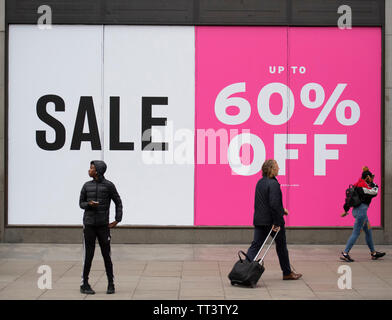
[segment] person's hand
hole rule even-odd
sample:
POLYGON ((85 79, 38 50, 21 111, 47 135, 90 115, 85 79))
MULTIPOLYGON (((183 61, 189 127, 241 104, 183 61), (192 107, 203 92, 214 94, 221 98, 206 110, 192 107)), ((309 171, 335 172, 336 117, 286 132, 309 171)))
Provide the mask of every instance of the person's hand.
POLYGON ((341 217, 346 217, 344 216, 348 215, 348 212, 343 212, 341 215, 341 217))
POLYGON ((289 212, 285 207, 284 212, 284 214, 287 215, 289 214, 289 212))
POLYGON ((100 203, 92 200, 91 199, 88 203, 89 206, 93 207, 97 207, 99 204, 100 203))
POLYGON ((272 228, 272 229, 274 232, 278 232, 280 230, 280 226, 273 225, 272 228))
POLYGON ((109 224, 109 228, 114 228, 118 223, 119 222, 115 221, 109 224))

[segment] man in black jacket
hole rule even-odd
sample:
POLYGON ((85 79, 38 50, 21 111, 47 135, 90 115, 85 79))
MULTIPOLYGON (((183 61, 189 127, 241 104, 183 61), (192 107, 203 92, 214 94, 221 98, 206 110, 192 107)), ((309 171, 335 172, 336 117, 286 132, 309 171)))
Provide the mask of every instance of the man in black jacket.
POLYGON ((248 257, 253 260, 257 254, 261 246, 273 227, 272 237, 277 231, 278 233, 275 239, 276 243, 276 249, 278 256, 280 265, 283 272, 283 280, 298 280, 302 275, 291 271, 289 256, 287 248, 285 230, 284 226, 285 222, 283 216, 288 214, 287 210, 283 208, 282 199, 282 194, 279 183, 276 178, 279 171, 279 166, 275 160, 268 160, 263 163, 262 169, 263 177, 258 182, 256 186, 254 208, 254 218, 253 223, 255 227, 254 235, 254 239, 247 253, 248 257))
POLYGON ((110 252, 110 239, 111 241, 110 229, 116 226, 122 219, 122 202, 114 184, 108 180, 105 179, 104 175, 107 167, 104 161, 95 160, 97 161, 91 161, 88 173, 93 180, 86 182, 83 186, 80 195, 79 205, 84 211, 83 223, 84 245, 84 260, 82 278, 80 292, 86 294, 95 294, 88 282, 88 278, 94 254, 96 238, 98 239, 105 265, 108 282, 107 294, 111 294, 115 292, 114 284, 113 267, 110 252), (114 201, 116 208, 115 221, 109 224, 109 217, 111 200, 114 201))

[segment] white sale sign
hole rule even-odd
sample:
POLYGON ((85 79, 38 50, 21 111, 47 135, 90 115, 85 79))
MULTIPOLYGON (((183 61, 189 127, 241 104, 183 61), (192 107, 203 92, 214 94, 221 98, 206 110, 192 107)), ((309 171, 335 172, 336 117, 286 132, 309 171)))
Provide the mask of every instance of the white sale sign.
POLYGON ((41 30, 36 26, 11 25, 9 31, 9 92, 8 171, 8 224, 43 224, 58 225, 81 224, 82 212, 79 207, 79 193, 83 184, 88 178, 87 172, 90 160, 102 158, 101 150, 92 150, 90 143, 82 142, 79 150, 71 150, 75 122, 81 97, 88 96, 92 98, 95 108, 96 121, 100 125, 102 116, 102 27, 94 26, 73 26, 55 27, 49 30, 41 30), (45 116, 57 119, 57 133, 37 116, 38 105, 46 109, 45 116), (63 146, 57 150, 45 150, 38 146, 36 131, 45 131, 44 140, 49 144, 63 146), (44 101, 46 95, 57 97, 50 102, 44 101))
MULTIPOLYGON (((194 131, 194 32, 193 27, 113 26, 105 27, 104 86, 104 100, 109 101, 110 97, 119 97, 120 142, 133 142, 133 150, 113 150, 109 143, 105 143, 105 160, 111 167, 110 171, 112 179, 117 182, 117 189, 122 192, 123 204, 127 211, 124 215, 124 222, 135 224, 176 225, 193 225, 194 171, 193 164, 179 164, 168 160, 183 141, 170 138, 170 133, 185 128, 194 131), (149 151, 142 143, 142 132, 151 128, 152 123, 151 141, 159 147, 166 143, 162 151, 149 151)), ((105 128, 114 126, 110 121, 109 109, 105 109, 105 128)), ((105 129, 105 142, 110 141, 110 131, 105 129)), ((192 138, 191 158, 193 159, 193 136, 192 138)))
MULTIPOLYGON (((194 27, 74 26, 55 26, 47 31, 31 25, 19 26, 11 25, 9 31, 9 81, 8 224, 13 225, 81 225, 83 212, 79 207, 79 193, 84 182, 90 179, 87 173, 91 159, 104 160, 108 167, 105 177, 115 183, 123 202, 124 212, 122 224, 159 225, 193 225, 194 164, 163 163, 159 165, 149 165, 148 157, 154 162, 161 157, 169 158, 175 149, 183 143, 183 139, 170 139, 169 133, 181 128, 194 132, 194 27), (149 150, 150 146, 163 146, 162 150, 149 150), (143 132, 150 132, 151 136, 143 137, 143 132)), ((193 136, 191 142, 189 158, 193 159, 193 136)), ((114 204, 112 204, 110 220, 114 219, 114 204)))

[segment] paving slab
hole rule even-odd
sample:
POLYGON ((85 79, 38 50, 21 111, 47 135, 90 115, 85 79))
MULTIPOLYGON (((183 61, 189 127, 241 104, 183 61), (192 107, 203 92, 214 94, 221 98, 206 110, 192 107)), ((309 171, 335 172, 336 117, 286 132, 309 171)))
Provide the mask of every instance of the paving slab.
POLYGON ((38 299, 44 292, 45 294, 45 290, 41 290, 37 287, 32 289, 23 287, 14 286, 11 284, 4 288, 0 291, 0 300, 33 300, 38 299))
POLYGON ((353 290, 341 290, 339 291, 316 291, 314 292, 318 299, 323 300, 364 300, 364 299, 357 291, 353 290))
POLYGON ((180 296, 183 297, 193 297, 197 296, 201 297, 205 297, 205 299, 209 299, 209 297, 213 297, 224 296, 224 291, 222 287, 220 287, 215 288, 188 288, 190 289, 182 288, 180 290, 180 296))
POLYGON ((163 290, 159 291, 153 290, 136 290, 132 296, 131 300, 178 300, 178 291, 176 290, 163 290))
POLYGON ((59 290, 52 289, 50 290, 45 290, 47 291, 37 298, 40 300, 84 300, 86 297, 86 295, 79 293, 81 292, 77 289, 73 289, 59 290))
POLYGON ((93 295, 87 295, 84 300, 131 300, 131 294, 129 293, 121 293, 117 292, 114 294, 106 294, 105 292, 101 293, 97 293, 93 295))
POLYGON ((218 287, 222 287, 222 281, 190 281, 184 280, 182 281, 181 282, 181 289, 194 289, 198 288, 203 289, 214 289, 218 287))
POLYGON ((356 289, 359 295, 366 299, 376 299, 381 300, 385 299, 390 300, 392 299, 392 289, 390 288, 373 288, 371 289, 367 288, 365 289, 356 289))
POLYGON ((269 289, 269 293, 271 296, 273 300, 317 300, 318 298, 314 292, 310 290, 289 290, 269 289))
POLYGON ((84 295, 79 292, 83 262, 83 250, 81 244, 17 244, 1 243, 0 248, 0 299, 35 300, 158 300, 277 300, 281 299, 296 300, 352 300, 392 299, 392 246, 378 246, 378 250, 386 251, 387 255, 378 261, 370 260, 367 245, 356 245, 351 252, 356 261, 351 264, 338 260, 342 246, 332 245, 288 245, 292 269, 304 275, 299 281, 283 281, 278 259, 275 250, 270 251, 265 262, 266 269, 255 289, 231 285, 227 276, 238 259, 237 252, 241 250, 246 251, 248 246, 240 245, 194 245, 190 244, 178 245, 155 244, 151 245, 136 244, 112 244, 112 254, 116 291, 114 295, 106 295, 107 281, 103 260, 97 245, 89 279, 96 295, 84 295), (37 283, 40 276, 37 269, 44 264, 51 267, 52 289, 39 289, 37 283), (342 269, 351 271, 351 289, 340 289, 338 279, 343 275, 342 269))
POLYGON ((180 285, 180 278, 178 277, 141 277, 137 286, 136 290, 157 291, 175 291, 179 289, 180 285))
POLYGON ((224 295, 218 296, 207 296, 209 297, 203 296, 181 296, 180 294, 179 299, 180 300, 224 300, 225 298, 225 296, 224 295))

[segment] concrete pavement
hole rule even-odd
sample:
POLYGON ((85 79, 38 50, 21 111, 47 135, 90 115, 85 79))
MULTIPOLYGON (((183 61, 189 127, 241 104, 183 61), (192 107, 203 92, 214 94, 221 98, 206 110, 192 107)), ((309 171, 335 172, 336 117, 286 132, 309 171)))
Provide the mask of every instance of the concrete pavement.
POLYGON ((341 262, 338 258, 343 246, 331 245, 289 245, 290 260, 294 269, 304 275, 299 281, 283 281, 276 253, 273 247, 267 256, 265 264, 266 270, 255 289, 231 286, 227 276, 236 260, 238 250, 246 251, 247 245, 194 245, 190 244, 178 245, 148 245, 112 244, 112 256, 114 267, 116 294, 106 295, 107 282, 100 250, 97 244, 90 277, 90 284, 97 293, 93 295, 83 295, 78 291, 81 278, 83 247, 77 244, 18 244, 0 243, 0 300, 7 299, 50 300, 54 299, 77 300, 103 299, 162 300, 234 300, 241 299, 252 300, 299 299, 303 300, 358 299, 392 299, 392 245, 377 246, 376 250, 388 252, 384 258, 376 261, 371 261, 367 246, 355 245, 350 254, 356 261, 352 263, 341 262), (339 289, 337 280, 344 274, 338 273, 338 268, 343 265, 347 265, 351 268, 352 278, 352 289, 339 289), (52 289, 40 289, 37 284, 43 274, 37 272, 40 265, 49 265, 51 270, 52 289))

